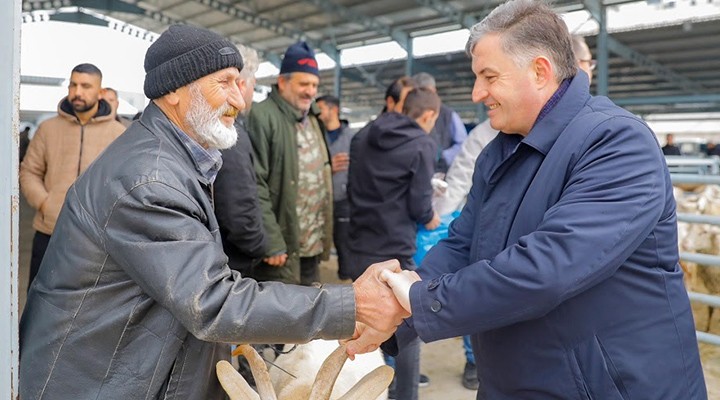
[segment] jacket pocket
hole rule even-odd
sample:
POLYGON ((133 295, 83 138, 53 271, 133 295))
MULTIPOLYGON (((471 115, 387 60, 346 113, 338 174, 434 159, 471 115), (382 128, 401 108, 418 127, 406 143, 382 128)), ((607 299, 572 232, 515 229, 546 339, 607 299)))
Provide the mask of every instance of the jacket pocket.
POLYGON ((58 218, 60 212, 63 205, 66 192, 50 191, 47 197, 41 206, 43 223, 50 227, 54 227, 58 218))
POLYGON ((570 360, 571 366, 580 395, 580 399, 587 400, 626 400, 629 398, 627 393, 618 373, 608 355, 604 350, 597 336, 593 337, 570 350, 568 356, 570 360))

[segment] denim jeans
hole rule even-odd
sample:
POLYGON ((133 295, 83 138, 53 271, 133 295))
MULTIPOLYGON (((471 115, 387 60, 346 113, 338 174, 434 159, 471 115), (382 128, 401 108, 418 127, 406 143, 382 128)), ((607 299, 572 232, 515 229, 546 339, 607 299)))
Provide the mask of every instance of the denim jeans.
POLYGON ((473 364, 475 364, 475 359, 473 351, 471 344, 470 335, 465 335, 467 336, 463 336, 463 345, 467 362, 473 364))

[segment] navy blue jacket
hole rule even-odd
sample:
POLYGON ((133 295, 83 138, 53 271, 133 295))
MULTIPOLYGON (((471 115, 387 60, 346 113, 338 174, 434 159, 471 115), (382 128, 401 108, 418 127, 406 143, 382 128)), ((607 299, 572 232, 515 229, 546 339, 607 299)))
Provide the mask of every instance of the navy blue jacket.
MULTIPOLYGON (((578 74, 556 106, 541 120, 537 122, 527 137, 500 133, 478 157, 467 205, 450 227, 449 237, 429 251, 419 271, 423 280, 413 285, 410 292, 413 316, 408 325, 426 342, 471 333, 483 394, 477 397, 491 399, 703 399, 707 397, 689 302, 678 261, 675 204, 669 175, 655 135, 641 120, 602 97, 590 97, 587 76, 578 74)), ((398 339, 409 332, 398 331, 398 339)))
POLYGON ((383 114, 355 135, 351 144, 348 189, 348 196, 351 210, 350 225, 350 247, 353 252, 392 257, 410 257, 415 253, 417 225, 429 222, 433 216, 431 179, 433 172, 436 147, 432 138, 407 116, 395 112, 383 114))

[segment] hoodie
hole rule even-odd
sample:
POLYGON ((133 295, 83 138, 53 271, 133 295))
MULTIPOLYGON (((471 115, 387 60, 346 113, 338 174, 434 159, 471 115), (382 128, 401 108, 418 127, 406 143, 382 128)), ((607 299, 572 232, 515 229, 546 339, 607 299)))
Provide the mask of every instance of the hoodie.
POLYGON ((433 218, 431 177, 433 173, 436 144, 415 122, 405 115, 386 112, 356 134, 351 143, 348 194, 351 210, 350 233, 350 247, 352 251, 365 254, 393 257, 410 257, 415 253, 417 225, 429 222, 433 218))

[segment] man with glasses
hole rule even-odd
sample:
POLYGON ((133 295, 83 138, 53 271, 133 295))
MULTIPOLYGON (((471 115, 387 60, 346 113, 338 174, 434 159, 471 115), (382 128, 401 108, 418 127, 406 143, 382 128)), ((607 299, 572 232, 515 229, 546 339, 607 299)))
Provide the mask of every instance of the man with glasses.
POLYGON ((592 55, 586 42, 585 41, 584 37, 573 34, 571 37, 573 50, 579 68, 587 74, 591 83, 593 76, 593 71, 597 65, 597 60, 592 59, 592 55))

